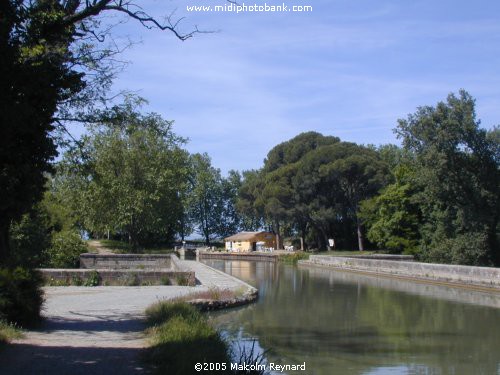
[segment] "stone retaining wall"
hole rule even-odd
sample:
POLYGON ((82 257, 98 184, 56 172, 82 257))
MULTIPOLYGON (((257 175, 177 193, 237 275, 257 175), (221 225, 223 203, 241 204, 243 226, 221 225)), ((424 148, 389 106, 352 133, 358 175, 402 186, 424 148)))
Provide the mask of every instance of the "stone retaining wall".
POLYGON ((423 279, 463 284, 500 288, 500 268, 447 265, 441 264, 433 264, 416 262, 383 260, 373 259, 363 259, 352 257, 337 257, 329 256, 313 255, 307 260, 299 261, 299 265, 315 265, 361 271, 365 272, 423 279))
POLYGON ((91 269, 127 269, 131 268, 138 269, 172 269, 171 254, 101 254, 85 253, 80 255, 80 268, 91 269))
POLYGON ((175 271, 171 269, 146 270, 136 269, 123 269, 119 270, 101 269, 40 269, 47 285, 71 285, 84 284, 92 275, 97 270, 99 277, 99 285, 120 286, 157 285, 181 285, 192 286, 196 285, 196 281, 194 272, 188 271, 175 271))
POLYGON ((236 260, 264 261, 268 261, 275 262, 278 260, 278 255, 274 254, 256 253, 240 253, 218 252, 213 252, 199 251, 198 256, 199 260, 208 259, 236 260))

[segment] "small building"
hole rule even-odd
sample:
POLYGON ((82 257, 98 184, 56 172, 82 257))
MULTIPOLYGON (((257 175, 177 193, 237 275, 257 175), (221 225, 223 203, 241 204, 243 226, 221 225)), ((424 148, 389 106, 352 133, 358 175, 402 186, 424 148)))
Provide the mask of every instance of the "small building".
POLYGON ((274 233, 261 231, 262 232, 241 232, 226 238, 225 239, 225 247, 227 251, 244 252, 256 251, 263 250, 271 248, 276 250, 276 241, 274 233))

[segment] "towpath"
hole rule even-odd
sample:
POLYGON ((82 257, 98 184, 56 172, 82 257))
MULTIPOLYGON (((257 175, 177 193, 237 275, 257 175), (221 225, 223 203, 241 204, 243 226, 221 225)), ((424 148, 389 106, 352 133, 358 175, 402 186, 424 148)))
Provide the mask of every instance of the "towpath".
POLYGON ((0 374, 28 374, 68 374, 75 375, 82 374, 113 375, 144 374, 148 371, 141 365, 141 354, 148 345, 143 334, 144 326, 143 321, 145 309, 155 302, 209 289, 214 287, 235 290, 248 287, 245 283, 231 276, 200 263, 192 261, 182 261, 183 265, 195 271, 198 285, 194 287, 172 286, 128 287, 44 287, 46 298, 43 314, 45 318, 43 326, 38 330, 26 332, 24 338, 11 343, 0 352, 0 374))

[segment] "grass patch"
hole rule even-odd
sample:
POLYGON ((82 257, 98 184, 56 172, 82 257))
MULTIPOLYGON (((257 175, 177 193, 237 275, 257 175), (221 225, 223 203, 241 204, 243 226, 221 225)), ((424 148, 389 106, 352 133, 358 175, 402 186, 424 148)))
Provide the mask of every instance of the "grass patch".
POLYGON ((197 373, 194 367, 196 363, 210 362, 215 363, 229 363, 227 346, 217 331, 208 323, 207 318, 194 307, 184 302, 159 302, 146 310, 147 322, 151 326, 147 331, 153 344, 146 357, 153 367, 153 372, 157 374, 165 374, 180 375, 197 373))
POLYGON ((183 296, 176 297, 173 301, 183 302, 187 302, 200 299, 202 300, 215 301, 227 301, 235 299, 243 296, 245 292, 246 288, 242 287, 235 290, 215 288, 216 287, 212 287, 205 291, 194 292, 183 296))
MULTIPOLYGON (((124 241, 114 240, 101 239, 96 241, 98 241, 102 247, 110 250, 116 254, 128 254, 132 253, 137 254, 169 254, 174 252, 174 249, 163 246, 156 246, 143 248, 139 248, 133 249, 132 245, 124 241)), ((97 252, 97 248, 93 247, 89 245, 89 247, 93 252, 97 252)))
POLYGON ((373 251, 343 250, 337 250, 335 251, 326 251, 315 253, 318 255, 339 256, 364 255, 383 254, 385 254, 385 252, 377 251, 373 251))
POLYGON ((21 338, 22 336, 22 332, 20 329, 13 325, 7 323, 3 321, 0 321, 0 347, 6 343, 14 339, 21 338))
MULTIPOLYGON (((226 368, 219 371, 212 371, 206 373, 229 374, 248 374, 263 375, 263 371, 250 372, 231 370, 230 363, 235 361, 232 358, 228 343, 224 341, 218 331, 209 324, 207 317, 194 307, 182 301, 163 301, 150 306, 146 311, 147 324, 151 327, 146 330, 152 344, 146 356, 147 360, 151 365, 154 373, 159 374, 180 375, 199 374, 194 367, 196 363, 226 363, 226 368)), ((251 353, 243 353, 236 361, 249 363, 262 362, 262 358, 254 355, 253 349, 251 353)))
POLYGON ((111 250, 115 253, 120 253, 122 254, 134 252, 133 251, 132 245, 126 242, 115 240, 100 239, 99 241, 102 246, 111 250))
POLYGON ((310 254, 302 251, 292 252, 294 253, 284 254, 280 254, 278 258, 280 262, 282 262, 288 264, 295 264, 300 260, 309 259, 310 254))

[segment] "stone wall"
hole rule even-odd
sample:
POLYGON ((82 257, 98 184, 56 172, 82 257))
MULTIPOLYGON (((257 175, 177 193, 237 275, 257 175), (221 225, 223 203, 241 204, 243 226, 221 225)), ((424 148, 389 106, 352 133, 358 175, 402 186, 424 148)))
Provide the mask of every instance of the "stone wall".
POLYGON ((278 260, 278 256, 274 254, 254 253, 243 253, 221 252, 213 252, 200 251, 198 254, 198 260, 209 259, 236 260, 264 261, 269 261, 274 262, 278 260))
POLYGON ((91 269, 128 269, 132 268, 139 269, 172 269, 171 254, 101 254, 85 253, 80 255, 80 268, 91 269))
POLYGON ((381 274, 392 275, 422 279, 481 286, 500 288, 500 268, 447 265, 441 264, 434 264, 415 262, 371 259, 364 259, 352 257, 337 257, 329 256, 313 255, 306 261, 298 261, 302 265, 316 265, 381 274))
POLYGON ((192 286, 196 285, 196 281, 194 272, 185 271, 163 270, 120 269, 122 270, 100 269, 95 270, 91 269, 39 269, 45 280, 46 285, 73 285, 84 284, 92 275, 97 270, 99 278, 99 285, 120 286, 135 286, 158 285, 181 285, 192 286))
POLYGON ((99 285, 108 285, 112 286, 119 285, 127 286, 140 285, 183 285, 192 286, 196 285, 195 273, 183 266, 175 254, 98 254, 86 253, 80 255, 80 269, 40 269, 47 285, 73 285, 86 282, 96 270, 99 276, 99 285))

